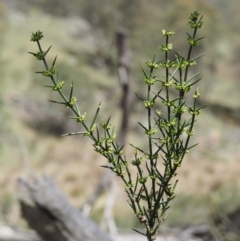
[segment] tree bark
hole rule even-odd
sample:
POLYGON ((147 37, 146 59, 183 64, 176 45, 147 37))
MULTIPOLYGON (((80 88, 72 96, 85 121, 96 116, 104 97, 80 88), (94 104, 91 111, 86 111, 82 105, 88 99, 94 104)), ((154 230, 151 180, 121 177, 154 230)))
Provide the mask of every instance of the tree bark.
MULTIPOLYGON (((129 124, 129 115, 131 102, 130 93, 130 84, 131 62, 131 49, 129 45, 129 40, 128 31, 123 28, 119 28, 116 33, 116 48, 118 55, 118 73, 120 85, 122 91, 121 102, 121 111, 122 113, 121 124, 117 141, 119 146, 125 145, 129 124)), ((110 193, 111 199, 107 200, 112 200, 109 205, 105 208, 105 216, 108 216, 108 222, 114 224, 113 219, 110 214, 111 206, 113 206, 114 202, 113 200, 116 186, 114 183, 115 175, 109 171, 111 170, 106 169, 103 173, 101 178, 92 195, 88 199, 83 206, 83 210, 84 214, 88 215, 92 207, 98 198, 106 189, 110 189, 110 193)), ((110 227, 111 234, 116 232, 112 232, 110 227)), ((117 228, 112 228, 113 229, 117 228)))
POLYGON ((116 43, 118 54, 119 61, 118 62, 118 70, 119 80, 122 90, 121 109, 122 107, 122 118, 120 131, 118 140, 118 144, 121 146, 125 144, 128 130, 129 122, 130 98, 130 84, 131 62, 131 49, 129 45, 129 41, 128 32, 125 28, 121 28, 117 31, 116 36, 116 43))

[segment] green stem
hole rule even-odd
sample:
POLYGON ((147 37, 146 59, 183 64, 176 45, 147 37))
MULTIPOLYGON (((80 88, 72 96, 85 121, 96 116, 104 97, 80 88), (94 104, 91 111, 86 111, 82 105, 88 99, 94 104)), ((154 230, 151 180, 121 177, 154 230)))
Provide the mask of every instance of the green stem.
MULTIPOLYGON (((187 61, 190 61, 192 51, 193 47, 191 44, 188 52, 187 61)), ((187 82, 187 78, 189 69, 189 65, 186 67, 184 79, 184 83, 187 82)), ((193 37, 191 38, 195 39, 197 32, 198 28, 194 28, 194 29, 193 37)))

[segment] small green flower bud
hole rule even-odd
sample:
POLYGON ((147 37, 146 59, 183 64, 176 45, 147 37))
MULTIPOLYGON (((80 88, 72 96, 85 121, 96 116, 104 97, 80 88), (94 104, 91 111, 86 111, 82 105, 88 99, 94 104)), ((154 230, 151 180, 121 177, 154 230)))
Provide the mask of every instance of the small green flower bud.
POLYGON ((69 107, 73 107, 77 100, 77 98, 76 97, 72 97, 70 101, 66 104, 68 108, 69 107))
POLYGON ((170 142, 170 138, 168 137, 166 138, 160 138, 159 141, 160 143, 165 144, 169 143, 170 142))
POLYGON ((135 183, 134 182, 130 182, 124 187, 127 189, 129 189, 135 186, 135 183))
POLYGON ((193 110, 192 108, 188 108, 190 109, 188 110, 191 115, 199 115, 201 113, 202 109, 201 108, 199 109, 193 110))
POLYGON ((52 87, 53 92, 54 91, 57 91, 63 88, 64 82, 65 81, 62 81, 60 82, 56 85, 52 87))
POLYGON ((175 87, 176 90, 183 91, 185 93, 189 91, 190 91, 191 87, 189 84, 185 83, 186 84, 175 83, 174 87, 175 87))
POLYGON ((196 98, 200 97, 200 94, 198 90, 197 89, 194 93, 193 98, 198 99, 196 98))
POLYGON ((174 80, 172 79, 168 81, 160 81, 162 82, 162 86, 167 87, 169 87, 173 85, 174 84, 174 80))
POLYGON ((35 42, 41 40, 43 37, 43 32, 42 32, 38 30, 36 33, 32 33, 31 40, 31 41, 35 42))
POLYGON ((147 66, 148 67, 153 69, 157 69, 161 66, 160 65, 154 62, 149 61, 151 60, 146 60, 146 62, 145 62, 147 66))
POLYGON ((162 34, 164 37, 167 36, 172 36, 176 33, 174 31, 170 31, 162 30, 162 34))
POLYGON ((141 184, 145 184, 147 180, 147 177, 143 177, 139 179, 139 183, 141 184))
POLYGON ((100 122, 102 123, 100 124, 103 129, 108 130, 111 128, 111 124, 108 123, 108 124, 104 122, 100 122))
POLYGON ((189 37, 187 40, 189 44, 189 45, 194 46, 194 47, 199 45, 200 44, 200 40, 197 40, 189 37))
POLYGON ((97 125, 95 124, 91 127, 90 131, 93 133, 96 129, 97 125))
POLYGON ((133 166, 139 166, 142 162, 143 158, 141 157, 139 158, 134 158, 136 159, 131 161, 131 162, 133 166))
POLYGON ((147 100, 145 101, 144 102, 144 107, 147 108, 152 108, 154 106, 155 102, 156 101, 150 100, 149 101, 147 100))
POLYGON ((154 172, 153 174, 150 174, 149 177, 153 180, 154 180, 158 177, 157 176, 154 172))
POLYGON ((156 110, 156 112, 154 113, 156 113, 159 118, 162 114, 160 110, 156 110))
POLYGON ((191 67, 196 65, 196 61, 189 61, 189 66, 191 66, 191 67))
POLYGON ((154 135, 155 133, 156 135, 157 129, 153 128, 155 129, 147 130, 145 130, 145 134, 149 135, 150 136, 154 135))
POLYGON ((30 53, 34 55, 33 56, 37 58, 37 60, 43 60, 44 56, 45 58, 45 53, 43 52, 39 52, 35 53, 30 53))
POLYGON ((169 101, 163 100, 162 102, 165 106, 170 107, 175 106, 174 101, 169 101))
POLYGON ((187 108, 184 106, 178 107, 180 106, 176 107, 175 107, 173 111, 173 113, 184 114, 182 113, 186 112, 187 108))
POLYGON ((144 82, 148 85, 154 85, 156 83, 156 79, 154 78, 146 77, 144 80, 144 82))
POLYGON ((76 122, 83 123, 85 121, 86 117, 86 111, 85 113, 77 118, 76 117, 76 122))
POLYGON ((203 21, 201 21, 201 18, 198 22, 198 18, 200 14, 201 13, 199 13, 196 11, 190 15, 188 25, 192 28, 201 28, 201 27, 203 23, 203 21))
POLYGON ((57 71, 55 67, 51 67, 51 69, 49 70, 43 71, 42 74, 47 77, 49 77, 53 76, 56 72, 57 71))
POLYGON ((176 60, 172 65, 173 67, 181 69, 186 69, 187 66, 192 66, 196 65, 196 62, 195 61, 191 61, 187 60, 182 57, 181 56, 181 61, 178 60, 180 59, 176 59, 176 60))
POLYGON ((169 68, 173 67, 174 63, 173 61, 167 60, 167 62, 163 63, 162 62, 162 67, 169 69, 169 68))
POLYGON ((192 136, 194 135, 194 131, 189 129, 186 131, 187 135, 192 136))
POLYGON ((167 46, 161 45, 159 48, 161 52, 167 52, 171 51, 173 47, 171 43, 170 42, 167 46))

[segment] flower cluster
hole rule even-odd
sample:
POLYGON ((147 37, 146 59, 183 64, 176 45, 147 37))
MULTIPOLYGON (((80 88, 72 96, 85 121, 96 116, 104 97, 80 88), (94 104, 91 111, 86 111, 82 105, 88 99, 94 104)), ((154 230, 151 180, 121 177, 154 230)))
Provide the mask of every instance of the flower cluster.
POLYGON ((43 34, 44 33, 38 30, 36 33, 32 33, 31 40, 32 41, 34 42, 39 41, 44 37, 43 34))

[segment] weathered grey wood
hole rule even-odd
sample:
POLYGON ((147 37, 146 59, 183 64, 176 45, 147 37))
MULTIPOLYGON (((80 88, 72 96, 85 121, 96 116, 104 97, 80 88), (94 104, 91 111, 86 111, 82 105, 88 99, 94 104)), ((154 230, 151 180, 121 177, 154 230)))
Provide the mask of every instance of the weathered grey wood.
POLYGON ((33 231, 23 229, 18 227, 14 227, 5 225, 0 225, 0 240, 3 241, 42 241, 42 239, 33 231))
POLYGON ((189 239, 195 238, 199 238, 199 240, 208 241, 215 241, 215 240, 212 234, 208 225, 202 224, 203 225, 198 225, 189 227, 183 231, 178 235, 179 240, 182 241, 189 239))
MULTIPOLYGON (((116 48, 118 55, 118 74, 119 78, 120 86, 122 90, 121 101, 121 109, 122 115, 120 128, 117 141, 119 146, 125 145, 128 130, 129 126, 129 116, 131 103, 130 92, 130 84, 131 62, 131 49, 129 43, 129 35, 127 30, 123 28, 119 28, 116 33, 116 48)), ((103 174, 91 196, 86 201, 82 208, 84 214, 88 215, 92 207, 96 201, 99 196, 107 189, 109 189, 108 203, 105 208, 104 215, 103 225, 108 226, 111 233, 116 234, 117 229, 112 215, 112 211, 115 199, 115 187, 116 189, 115 180, 115 174, 111 173, 107 168, 103 173, 103 174)))
POLYGON ((122 90, 121 106, 122 110, 122 116, 120 132, 118 138, 118 142, 119 146, 123 146, 125 143, 129 125, 129 115, 131 102, 130 97, 130 84, 131 62, 131 49, 129 43, 129 35, 127 30, 123 28, 119 28, 116 34, 116 44, 118 55, 118 70, 119 80, 122 90))
POLYGON ((77 209, 72 206, 50 177, 44 176, 31 181, 21 178, 18 181, 20 191, 20 195, 19 197, 22 215, 27 221, 30 227, 35 230, 45 241, 112 241, 110 237, 100 229, 98 225, 91 220, 87 218, 77 209))

